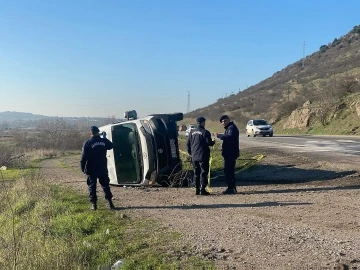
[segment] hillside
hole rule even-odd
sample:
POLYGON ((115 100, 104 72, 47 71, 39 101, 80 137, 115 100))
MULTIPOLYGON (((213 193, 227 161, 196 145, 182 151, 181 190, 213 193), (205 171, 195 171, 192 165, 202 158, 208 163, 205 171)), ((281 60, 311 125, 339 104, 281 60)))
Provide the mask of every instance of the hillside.
POLYGON ((0 121, 12 121, 21 120, 25 121, 32 120, 36 120, 40 119, 47 118, 47 116, 34 114, 30 113, 22 112, 10 111, 6 111, 4 112, 0 112, 0 121))
POLYGON ((59 117, 39 115, 30 113, 23 112, 9 111, 0 112, 0 131, 11 128, 34 128, 46 122, 51 122, 59 120, 63 121, 68 124, 86 128, 90 127, 92 125, 96 125, 100 126, 106 124, 114 122, 121 121, 121 119, 118 119, 113 116, 105 117, 59 117))
POLYGON ((336 38, 326 45, 322 45, 318 51, 294 63, 275 73, 270 77, 243 91, 225 98, 219 98, 217 102, 206 107, 195 110, 185 115, 185 122, 190 122, 200 115, 216 122, 221 114, 229 114, 243 128, 249 118, 264 118, 270 121, 281 132, 298 132, 303 133, 320 132, 322 128, 328 133, 357 134, 356 124, 351 120, 346 129, 341 131, 335 131, 328 128, 335 120, 339 125, 342 121, 349 122, 346 118, 356 116, 353 120, 360 116, 357 112, 358 93, 360 89, 359 79, 360 75, 360 25, 354 27, 350 32, 343 36, 336 38))

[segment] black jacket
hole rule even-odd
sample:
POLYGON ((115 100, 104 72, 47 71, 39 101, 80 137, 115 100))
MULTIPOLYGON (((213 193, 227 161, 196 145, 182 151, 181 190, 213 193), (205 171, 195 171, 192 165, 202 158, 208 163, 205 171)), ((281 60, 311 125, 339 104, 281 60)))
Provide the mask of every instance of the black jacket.
POLYGON ((213 146, 216 142, 211 139, 211 135, 210 132, 205 129, 204 127, 199 125, 196 129, 192 130, 189 135, 187 141, 187 150, 189 154, 192 158, 192 161, 209 161, 210 157, 210 150, 209 146, 213 146))
POLYGON ((93 136, 85 142, 83 146, 81 159, 80 163, 82 172, 88 175, 108 173, 107 168, 107 161, 106 154, 107 150, 111 150, 113 147, 113 143, 109 141, 109 140, 105 138, 101 138, 100 136, 93 136))
POLYGON ((239 143, 239 131, 236 125, 232 122, 230 122, 225 128, 225 133, 223 134, 218 134, 218 138, 222 140, 223 140, 222 149, 222 154, 224 158, 232 158, 236 159, 240 156, 239 143))

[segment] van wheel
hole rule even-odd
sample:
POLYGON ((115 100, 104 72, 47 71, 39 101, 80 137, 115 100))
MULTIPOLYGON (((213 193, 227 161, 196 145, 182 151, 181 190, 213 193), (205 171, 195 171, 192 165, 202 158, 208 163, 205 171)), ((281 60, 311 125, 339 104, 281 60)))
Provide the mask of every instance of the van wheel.
POLYGON ((157 183, 159 184, 163 187, 169 187, 169 183, 165 182, 161 182, 157 183))
POLYGON ((270 134, 269 137, 273 137, 273 134, 270 134))

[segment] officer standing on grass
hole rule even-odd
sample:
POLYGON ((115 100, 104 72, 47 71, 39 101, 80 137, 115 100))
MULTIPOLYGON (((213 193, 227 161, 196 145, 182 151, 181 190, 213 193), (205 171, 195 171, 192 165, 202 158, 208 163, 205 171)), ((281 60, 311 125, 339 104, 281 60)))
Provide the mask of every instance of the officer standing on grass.
POLYGON ((220 124, 221 122, 225 129, 225 134, 215 134, 216 137, 223 141, 222 148, 222 155, 224 159, 224 168, 225 180, 228 187, 222 194, 234 194, 237 192, 236 187, 235 169, 236 159, 240 156, 239 141, 239 131, 237 127, 230 119, 227 115, 223 115, 220 119, 220 124))
POLYGON ((103 138, 100 137, 100 132, 97 126, 92 126, 90 129, 91 138, 86 141, 83 146, 81 159, 80 163, 82 172, 87 175, 87 182, 89 193, 89 197, 91 204, 91 210, 97 210, 97 196, 96 192, 97 180, 98 179, 101 186, 105 195, 105 199, 108 201, 110 209, 116 209, 112 201, 112 195, 109 184, 110 180, 108 176, 107 161, 106 154, 107 150, 111 150, 113 146, 112 142, 105 138, 106 134, 103 133, 103 138))
POLYGON ((189 155, 191 156, 194 170, 194 176, 196 187, 196 195, 209 195, 210 193, 205 189, 208 183, 208 179, 210 154, 210 150, 209 146, 214 146, 215 142, 211 137, 211 135, 209 131, 205 129, 205 123, 206 119, 204 117, 200 117, 196 119, 197 124, 197 128, 191 131, 188 137, 187 142, 187 150, 189 155))

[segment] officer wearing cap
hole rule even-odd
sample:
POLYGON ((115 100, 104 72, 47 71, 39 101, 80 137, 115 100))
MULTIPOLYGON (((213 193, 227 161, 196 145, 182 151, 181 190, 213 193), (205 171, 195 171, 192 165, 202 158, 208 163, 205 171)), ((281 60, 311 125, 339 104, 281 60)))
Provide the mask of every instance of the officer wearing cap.
POLYGON ((102 134, 104 138, 100 137, 100 131, 97 126, 92 126, 90 129, 91 138, 86 141, 83 146, 81 159, 80 163, 82 172, 87 175, 87 182, 89 193, 89 197, 91 204, 91 210, 97 210, 97 196, 96 192, 97 180, 98 179, 101 186, 105 195, 105 199, 108 201, 110 209, 116 209, 112 201, 112 195, 109 184, 110 180, 108 176, 107 164, 107 160, 106 155, 107 150, 111 150, 113 146, 112 142, 107 139, 105 131, 102 134))
POLYGON ((224 159, 224 168, 225 180, 228 187, 222 194, 234 194, 237 192, 236 187, 235 169, 236 159, 240 156, 239 141, 239 131, 237 127, 230 119, 228 115, 223 115, 220 119, 220 124, 221 122, 225 129, 225 134, 215 134, 215 136, 223 141, 222 146, 222 155, 224 159))
POLYGON ((209 146, 214 146, 215 142, 211 137, 211 135, 209 131, 205 129, 205 123, 206 119, 204 117, 200 117, 196 119, 197 124, 197 128, 191 131, 188 137, 187 142, 187 150, 189 155, 191 156, 194 169, 194 176, 196 187, 196 195, 209 195, 210 193, 206 191, 206 187, 208 183, 208 179, 207 178, 209 171, 210 150, 209 146))

